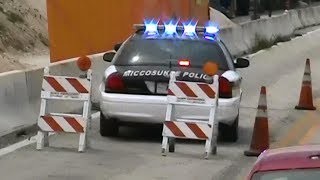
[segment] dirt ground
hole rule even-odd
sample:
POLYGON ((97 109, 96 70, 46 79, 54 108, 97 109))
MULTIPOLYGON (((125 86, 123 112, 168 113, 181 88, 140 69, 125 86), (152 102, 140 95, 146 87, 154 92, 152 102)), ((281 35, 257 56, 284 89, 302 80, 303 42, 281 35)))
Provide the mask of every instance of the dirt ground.
POLYGON ((44 56, 49 54, 48 46, 49 48, 46 11, 45 0, 0 0, 0 73, 12 70, 26 69, 33 66, 27 63, 23 62, 22 59, 27 57, 30 58, 34 56, 44 56))

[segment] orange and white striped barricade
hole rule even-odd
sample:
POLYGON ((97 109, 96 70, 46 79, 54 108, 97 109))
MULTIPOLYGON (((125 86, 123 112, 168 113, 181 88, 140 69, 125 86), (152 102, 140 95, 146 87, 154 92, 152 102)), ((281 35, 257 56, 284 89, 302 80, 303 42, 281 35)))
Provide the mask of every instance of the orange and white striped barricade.
POLYGON ((49 139, 48 137, 49 133, 75 133, 80 134, 78 151, 81 152, 85 151, 87 140, 86 134, 87 132, 87 125, 90 118, 91 110, 91 87, 92 73, 91 69, 88 70, 85 78, 74 77, 60 76, 55 76, 49 75, 49 69, 45 67, 41 95, 41 103, 40 114, 38 120, 38 127, 39 127, 37 143, 37 149, 40 150, 45 146, 49 146, 49 139), (47 100, 55 100, 63 102, 68 101, 78 101, 83 103, 83 109, 82 114, 74 114, 52 113, 47 112, 47 100))
POLYGON ((216 109, 218 105, 218 92, 219 84, 217 75, 213 76, 213 82, 209 84, 209 83, 196 82, 182 81, 178 81, 176 78, 177 74, 173 73, 170 74, 170 80, 168 90, 168 94, 167 98, 168 102, 166 114, 166 118, 163 127, 163 133, 162 152, 163 156, 166 156, 166 150, 169 142, 169 152, 174 152, 174 138, 183 139, 191 139, 204 140, 206 141, 205 148, 205 158, 208 160, 210 153, 216 154, 217 148, 218 123, 216 120, 216 109), (208 121, 203 121, 187 119, 175 119, 175 105, 188 106, 200 106, 207 107, 211 110, 208 113, 208 121))

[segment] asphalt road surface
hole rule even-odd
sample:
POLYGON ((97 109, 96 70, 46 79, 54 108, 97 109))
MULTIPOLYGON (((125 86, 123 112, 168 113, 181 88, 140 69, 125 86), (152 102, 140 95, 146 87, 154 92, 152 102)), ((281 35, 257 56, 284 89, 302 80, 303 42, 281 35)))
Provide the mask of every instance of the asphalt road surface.
POLYGON ((217 155, 208 160, 203 160, 204 143, 195 141, 178 141, 176 147, 176 153, 169 153, 167 157, 161 157, 161 128, 156 127, 140 128, 122 128, 118 138, 105 138, 100 136, 98 132, 99 123, 98 118, 99 114, 95 115, 89 135, 90 141, 90 148, 84 153, 77 153, 78 136, 72 135, 54 135, 50 137, 50 147, 40 151, 35 150, 34 138, 0 150, 0 169, 1 179, 20 180, 65 180, 69 179, 84 180, 135 180, 150 179, 161 180, 171 179, 175 180, 179 179, 188 180, 200 179, 205 180, 244 180, 256 158, 243 156, 243 151, 248 149, 251 139, 252 130, 261 86, 267 86, 267 93, 271 148, 282 147, 301 144, 319 143, 320 139, 319 127, 320 107, 320 50, 320 29, 295 39, 258 53, 251 56, 251 66, 240 71, 243 76, 243 85, 244 97, 241 105, 240 120, 240 140, 236 143, 229 143, 219 142, 217 155), (318 107, 318 111, 298 111, 293 109, 298 102, 303 72, 306 58, 311 58, 314 104, 318 107))

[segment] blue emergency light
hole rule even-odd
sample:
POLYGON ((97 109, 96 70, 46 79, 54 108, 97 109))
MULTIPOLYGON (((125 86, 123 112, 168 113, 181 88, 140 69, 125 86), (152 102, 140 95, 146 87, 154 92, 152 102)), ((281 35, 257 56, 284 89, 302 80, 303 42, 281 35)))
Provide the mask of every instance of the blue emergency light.
POLYGON ((163 34, 168 35, 173 35, 177 34, 177 26, 179 22, 179 21, 174 22, 174 20, 172 20, 168 22, 164 22, 165 29, 165 33, 163 34))
POLYGON ((206 29, 206 33, 209 34, 215 34, 220 31, 219 30, 216 26, 209 26, 205 27, 206 29))
POLYGON ((219 31, 218 25, 213 23, 214 22, 208 22, 206 26, 205 27, 205 31, 204 38, 208 40, 213 40, 211 41, 215 40, 216 35, 219 31))
POLYGON ((144 21, 145 29, 145 33, 148 35, 154 35, 158 34, 158 26, 159 20, 155 21, 157 20, 151 19, 153 20, 146 20, 144 21))
POLYGON ((183 23, 184 31, 183 35, 184 35, 188 36, 193 37, 197 36, 196 30, 197 24, 197 22, 188 21, 190 22, 185 22, 183 23))

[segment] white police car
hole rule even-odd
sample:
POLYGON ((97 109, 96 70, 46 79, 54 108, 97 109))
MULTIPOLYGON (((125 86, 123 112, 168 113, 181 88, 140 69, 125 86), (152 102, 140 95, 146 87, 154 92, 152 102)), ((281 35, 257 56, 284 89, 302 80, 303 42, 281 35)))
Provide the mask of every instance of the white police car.
MULTIPOLYGON (((236 141, 238 137, 239 105, 241 100, 242 92, 240 88, 241 79, 240 75, 236 72, 236 68, 244 68, 249 66, 249 61, 245 59, 240 58, 234 61, 228 50, 223 43, 217 36, 218 29, 214 26, 198 27, 193 23, 186 23, 179 27, 177 22, 171 21, 162 25, 151 21, 141 25, 136 25, 137 31, 123 43, 115 46, 115 52, 109 52, 104 55, 104 60, 112 63, 105 71, 104 79, 100 87, 101 95, 100 107, 101 111, 100 132, 101 136, 116 136, 119 131, 119 126, 143 123, 154 123, 158 124, 162 123, 165 119, 167 100, 166 96, 170 71, 183 71, 182 76, 195 81, 205 81, 207 77, 202 70, 203 65, 208 61, 215 61, 219 66, 220 84, 219 95, 219 105, 217 113, 217 118, 219 122, 219 134, 226 141, 236 141)), ((203 107, 177 107, 176 112, 177 118, 186 119, 208 120, 208 110, 203 107)))

